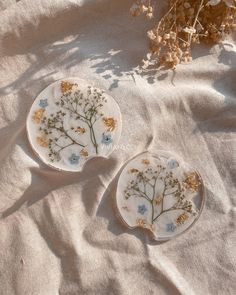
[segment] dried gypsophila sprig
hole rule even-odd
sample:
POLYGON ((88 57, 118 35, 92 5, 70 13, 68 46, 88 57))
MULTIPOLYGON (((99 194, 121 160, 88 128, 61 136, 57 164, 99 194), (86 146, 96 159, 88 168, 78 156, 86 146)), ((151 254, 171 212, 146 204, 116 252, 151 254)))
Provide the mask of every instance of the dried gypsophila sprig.
POLYGON ((152 19, 153 17, 153 13, 154 7, 151 5, 151 1, 147 0, 139 0, 135 2, 130 9, 131 14, 134 16, 138 16, 144 13, 148 19, 152 19))
MULTIPOLYGON (((78 138, 78 134, 82 135, 88 130, 91 143, 93 144, 96 154, 98 154, 98 144, 94 129, 95 123, 101 118, 103 118, 102 107, 107 101, 104 95, 104 92, 94 88, 94 89, 89 86, 85 94, 78 90, 72 92, 72 88, 77 85, 62 80, 61 85, 62 96, 56 103, 56 105, 61 108, 57 112, 49 114, 44 113, 45 110, 40 109, 35 112, 32 119, 37 123, 41 122, 39 129, 42 135, 37 138, 37 143, 43 147, 48 147, 49 151, 48 156, 52 162, 61 160, 61 152, 65 149, 71 146, 80 146, 82 149, 80 153, 82 156, 87 157, 89 153, 85 150, 85 146, 78 138), (68 115, 69 112, 70 117, 78 121, 78 124, 83 123, 86 128, 79 126, 73 126, 68 129, 67 130, 64 124, 64 117, 68 115)), ((112 118, 104 118, 106 125, 109 123, 109 131, 113 126, 115 129, 115 120, 112 118)))
MULTIPOLYGON (((148 167, 142 170, 135 168, 130 169, 129 173, 135 177, 129 181, 124 191, 124 198, 127 200, 132 197, 144 198, 150 205, 151 211, 151 217, 150 224, 152 225, 165 213, 172 211, 180 210, 186 213, 194 215, 197 213, 194 207, 192 202, 187 199, 185 193, 190 187, 184 184, 174 177, 173 172, 166 171, 166 167, 160 165, 155 166, 157 167, 148 167), (165 198, 171 195, 175 200, 174 204, 171 207, 167 208, 164 207, 165 198), (156 184, 161 181, 163 184, 163 191, 156 196, 156 184), (160 207, 160 211, 156 214, 155 207, 160 207)), ((193 171, 189 177, 195 175, 193 171)), ((185 222, 182 217, 181 222, 185 222)), ((140 226, 144 227, 144 224, 140 225, 140 226)), ((189 180, 188 183, 191 181, 187 178, 185 178, 189 180)), ((196 187, 196 192, 198 189, 196 187)), ((185 220, 188 218, 186 216, 185 220)))
MULTIPOLYGON (((218 43, 228 34, 235 30, 236 26, 236 0, 170 0, 169 3, 168 11, 163 15, 154 28, 147 33, 150 43, 151 58, 148 54, 148 60, 144 61, 144 66, 148 67, 153 62, 159 66, 162 66, 174 69, 180 62, 190 62, 192 58, 191 50, 194 43, 199 43, 203 42, 213 44, 218 43)), ((138 0, 132 5, 130 11, 133 16, 138 16, 143 13, 149 18, 153 18, 154 3, 158 1, 138 0)))

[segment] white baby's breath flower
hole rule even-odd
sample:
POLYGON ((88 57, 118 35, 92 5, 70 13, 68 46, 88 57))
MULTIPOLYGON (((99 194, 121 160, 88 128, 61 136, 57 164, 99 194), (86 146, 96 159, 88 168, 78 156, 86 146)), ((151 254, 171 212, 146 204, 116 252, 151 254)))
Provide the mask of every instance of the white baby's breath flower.
POLYGON ((141 8, 141 12, 143 12, 143 13, 148 11, 148 7, 144 5, 142 5, 141 8))
POLYGON ((161 36, 157 36, 155 40, 155 41, 157 44, 161 43, 162 39, 162 37, 161 36))
POLYGON ((206 4, 209 5, 213 6, 217 5, 222 1, 220 0, 211 0, 206 4))
POLYGON ((190 26, 191 27, 187 27, 183 28, 183 30, 182 31, 189 34, 193 34, 196 33, 196 29, 190 26))
POLYGON ((176 33, 172 31, 170 31, 170 37, 171 39, 175 39, 176 37, 176 33))
POLYGON ((154 34, 153 30, 151 30, 147 32, 147 34, 148 38, 152 40, 156 39, 156 35, 154 34))
POLYGON ((142 68, 144 69, 148 68, 150 64, 149 60, 147 60, 143 59, 142 62, 142 68))
POLYGON ((149 60, 150 61, 152 56, 151 53, 147 53, 146 57, 148 61, 149 60))
POLYGON ((236 1, 234 0, 211 0, 206 4, 209 5, 214 6, 220 4, 218 3, 223 2, 229 7, 235 7, 236 1))
POLYGON ((164 33, 163 39, 166 40, 170 39, 170 34, 166 33, 165 35, 164 33))
POLYGON ((149 19, 152 19, 153 17, 153 13, 147 13, 146 17, 149 19))

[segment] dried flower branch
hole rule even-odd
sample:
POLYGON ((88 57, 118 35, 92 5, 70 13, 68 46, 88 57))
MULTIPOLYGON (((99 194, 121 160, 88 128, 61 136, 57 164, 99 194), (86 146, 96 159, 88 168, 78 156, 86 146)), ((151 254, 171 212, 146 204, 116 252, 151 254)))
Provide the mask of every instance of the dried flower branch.
MULTIPOLYGON (((63 94, 60 101, 56 103, 63 108, 71 113, 71 115, 78 119, 87 125, 89 129, 91 142, 93 143, 96 153, 98 153, 98 146, 96 138, 94 131, 94 125, 99 118, 103 117, 103 113, 100 112, 100 110, 103 106, 103 102, 107 102, 104 96, 103 97, 104 92, 97 89, 93 89, 88 86, 86 98, 80 90, 78 90, 73 93, 69 90, 63 94)), ((78 127, 76 131, 84 134, 84 128, 78 127)))
MULTIPOLYGON (((153 60, 157 63, 158 66, 175 69, 180 62, 188 62, 192 60, 191 50, 194 43, 199 43, 203 42, 212 44, 220 42, 226 35, 231 33, 236 27, 236 0, 169 0, 169 5, 168 10, 161 18, 153 29, 147 32, 148 37, 150 41, 150 48, 153 60)), ((137 0, 132 6, 130 10, 133 16, 138 16, 143 13, 149 18, 153 18, 154 4, 155 0, 150 1, 144 0, 137 0)), ((151 63, 149 61, 145 63, 147 66, 151 63)))
MULTIPOLYGON (((129 182, 124 192, 124 196, 127 200, 131 197, 136 197, 143 198, 150 204, 151 210, 151 225, 163 214, 167 212, 177 210, 182 210, 186 214, 179 218, 179 224, 183 223, 188 217, 187 213, 190 214, 194 214, 196 213, 193 207, 193 203, 186 199, 185 192, 188 188, 176 178, 173 177, 173 173, 166 170, 166 168, 161 165, 157 165, 155 169, 151 167, 149 167, 142 171, 134 168, 130 170, 130 173, 134 174, 135 178, 129 182), (176 201, 170 208, 166 208, 164 204, 166 197, 172 195, 176 201), (156 190, 156 186, 157 182, 163 182, 163 190, 161 194, 157 195, 156 190)), ((139 210, 146 210, 143 206, 143 208, 140 207, 139 210)), ((193 173, 189 176, 193 178, 193 173)), ((197 190, 199 188, 193 187, 197 190)))
POLYGON ((60 155, 61 151, 70 146, 74 145, 78 145, 82 147, 86 147, 84 145, 74 139, 73 134, 70 130, 66 130, 64 126, 63 117, 67 114, 61 111, 59 111, 55 113, 57 114, 51 114, 51 116, 49 117, 44 116, 42 120, 42 127, 39 127, 43 134, 42 137, 37 140, 39 141, 44 139, 45 142, 45 137, 48 136, 48 140, 49 156, 52 162, 56 160, 58 161, 60 159, 60 155), (52 136, 54 137, 49 136, 54 132, 56 132, 57 136, 57 137, 52 136))
MULTIPOLYGON (((98 146, 96 136, 94 130, 94 126, 98 119, 102 118, 103 114, 101 111, 103 104, 107 102, 103 92, 95 88, 88 87, 86 94, 84 94, 79 90, 72 92, 73 84, 66 82, 62 82, 61 86, 62 88, 62 95, 56 103, 56 105, 61 107, 61 109, 55 113, 51 113, 50 116, 44 115, 44 111, 39 110, 34 114, 33 118, 36 123, 40 120, 41 122, 40 130, 42 135, 36 139, 40 146, 49 148, 49 157, 51 161, 59 161, 61 152, 68 147, 75 145, 85 148, 85 145, 77 139, 78 135, 83 135, 87 129, 90 135, 90 139, 94 147, 96 154, 98 153, 98 146), (67 128, 65 127, 64 118, 69 113, 70 117, 85 125, 85 127, 78 126, 67 128)), ((109 120, 109 128, 115 127, 111 117, 109 120)), ((88 154, 87 150, 82 149, 81 154, 86 157, 88 154)))

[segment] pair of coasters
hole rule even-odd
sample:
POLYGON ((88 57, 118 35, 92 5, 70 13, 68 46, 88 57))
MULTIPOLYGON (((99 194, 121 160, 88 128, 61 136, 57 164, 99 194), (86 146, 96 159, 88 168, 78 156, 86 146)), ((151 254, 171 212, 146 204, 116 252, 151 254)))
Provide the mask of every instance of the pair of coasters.
MULTIPOLYGON (((120 108, 114 99, 103 91, 88 84, 83 80, 76 78, 67 78, 53 83, 43 90, 36 98, 30 110, 27 120, 27 131, 30 144, 37 155, 44 163, 57 170, 75 172, 81 171, 85 163, 93 157, 108 157, 118 142, 121 134, 122 122, 120 108)), ((185 163, 163 151, 157 151, 156 155, 146 151, 128 162, 121 174, 118 183, 116 197, 116 203, 120 218, 130 228, 140 227, 149 231, 155 240, 169 240, 190 228, 200 215, 204 203, 203 184, 200 175, 185 163)))

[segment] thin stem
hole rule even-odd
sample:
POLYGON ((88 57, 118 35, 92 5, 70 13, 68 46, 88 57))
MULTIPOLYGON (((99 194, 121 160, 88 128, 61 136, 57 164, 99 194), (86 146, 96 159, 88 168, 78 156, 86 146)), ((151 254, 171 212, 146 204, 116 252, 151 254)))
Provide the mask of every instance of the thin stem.
POLYGON ((80 143, 79 143, 73 139, 63 127, 59 128, 54 126, 51 126, 51 128, 59 131, 65 134, 73 143, 82 147, 85 147, 85 145, 84 145, 80 143))
POLYGON ((132 189, 142 195, 140 196, 143 197, 149 201, 150 203, 151 201, 151 200, 148 196, 148 195, 141 191, 136 189, 135 187, 130 188, 132 189))
POLYGON ((153 225, 154 213, 154 205, 155 191, 155 187, 157 180, 158 177, 156 177, 154 183, 152 187, 153 189, 153 194, 151 202, 152 212, 152 223, 153 225))
POLYGON ((195 28, 197 22, 200 12, 203 7, 204 0, 201 0, 201 2, 199 8, 195 17, 194 23, 193 24, 193 28, 195 28))
POLYGON ((90 133, 90 137, 91 141, 95 148, 96 154, 98 153, 98 147, 94 131, 93 127, 93 123, 92 125, 91 121, 87 121, 85 122, 89 128, 90 133))
POLYGON ((169 188, 166 182, 167 176, 164 179, 164 187, 162 195, 161 206, 161 210, 157 217, 154 218, 154 215, 152 218, 152 223, 161 215, 165 212, 171 211, 171 209, 175 207, 178 204, 176 203, 172 208, 165 210, 164 209, 164 198, 168 195, 170 195, 178 191, 179 190, 179 186, 178 189, 173 192, 167 193, 166 192, 169 188))
POLYGON ((184 210, 181 208, 169 208, 171 209, 167 209, 160 212, 153 220, 154 223, 162 214, 170 211, 179 210, 184 210))
MULTIPOLYGON (((200 12, 204 5, 203 6, 204 0, 201 0, 201 2, 199 6, 198 10, 193 23, 192 27, 195 29, 196 23, 197 23, 200 12)), ((189 46, 191 45, 192 37, 193 34, 190 34, 189 39, 189 46)))
POLYGON ((159 22, 157 28, 158 31, 161 24, 164 20, 169 14, 173 9, 175 7, 179 0, 176 0, 175 2, 167 12, 162 18, 159 22))
POLYGON ((152 212, 152 225, 154 221, 154 209, 155 211, 154 204, 155 192, 155 188, 157 180, 161 172, 160 170, 157 176, 156 176, 154 180, 154 184, 152 185, 149 183, 152 187, 153 189, 153 194, 151 202, 152 212))
POLYGON ((188 45, 189 45, 188 42, 189 41, 186 41, 180 37, 177 37, 177 38, 188 45))
POLYGON ((73 143, 67 144, 69 145, 63 146, 63 147, 59 145, 56 143, 55 144, 59 147, 61 148, 57 151, 59 153, 66 148, 75 144, 76 143, 71 142, 73 143))
POLYGON ((151 202, 151 200, 147 197, 144 195, 140 195, 140 193, 138 190, 137 193, 131 194, 130 197, 133 196, 140 197, 146 199, 150 204, 151 202))
POLYGON ((144 193, 147 194, 146 188, 146 184, 147 184, 144 180, 143 178, 144 193))
POLYGON ((155 221, 164 213, 171 211, 182 210, 188 212, 187 207, 188 209, 188 206, 184 207, 180 207, 180 208, 177 207, 178 203, 178 202, 170 208, 165 210, 163 210, 155 217, 153 221, 155 221))
POLYGON ((152 225, 154 221, 154 207, 153 200, 151 201, 152 211, 152 225))
POLYGON ((90 129, 92 133, 94 148, 95 146, 96 155, 98 152, 98 145, 96 139, 95 133, 94 130, 92 122, 91 125, 91 129, 90 129))
MULTIPOLYGON (((78 111, 77 107, 78 103, 76 104, 76 108, 73 107, 73 105, 71 105, 72 107, 71 109, 68 104, 68 99, 66 99, 67 105, 67 107, 63 107, 66 109, 70 111, 79 117, 80 120, 88 125, 90 133, 90 138, 93 145, 94 145, 96 154, 98 154, 98 147, 94 130, 93 126, 96 121, 96 119, 92 124, 92 119, 94 115, 98 108, 98 105, 96 108, 94 104, 90 107, 94 109, 90 112, 90 118, 89 118, 85 115, 83 115, 79 112, 78 111)), ((85 113, 85 109, 84 107, 84 111, 85 113)))

